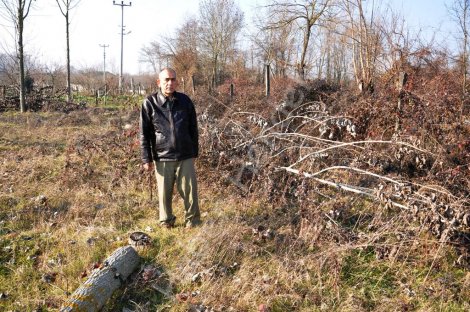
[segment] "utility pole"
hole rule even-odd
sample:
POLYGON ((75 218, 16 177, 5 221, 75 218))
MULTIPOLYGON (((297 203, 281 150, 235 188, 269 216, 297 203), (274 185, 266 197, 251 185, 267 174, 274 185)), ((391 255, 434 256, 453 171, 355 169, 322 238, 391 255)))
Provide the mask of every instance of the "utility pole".
POLYGON ((105 86, 106 84, 106 48, 110 46, 105 44, 100 44, 99 46, 103 48, 103 55, 104 59, 103 64, 103 80, 105 86))
POLYGON ((129 2, 129 4, 125 4, 122 0, 120 4, 115 2, 117 1, 113 0, 113 5, 116 5, 121 6, 121 54, 120 72, 119 75, 119 92, 122 93, 123 75, 123 46, 124 26, 124 7, 133 5, 132 4, 132 2, 129 2))
POLYGON ((107 88, 106 77, 106 48, 110 46, 105 44, 100 44, 99 46, 103 48, 103 72, 104 92, 103 97, 104 95, 104 104, 106 105, 107 88))

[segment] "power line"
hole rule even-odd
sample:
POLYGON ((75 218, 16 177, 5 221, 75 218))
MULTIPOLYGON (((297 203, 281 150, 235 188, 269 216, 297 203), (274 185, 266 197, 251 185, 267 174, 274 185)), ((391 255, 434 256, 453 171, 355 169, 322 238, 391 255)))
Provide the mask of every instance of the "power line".
POLYGON ((123 74, 123 46, 124 26, 124 7, 129 6, 129 8, 132 4, 132 2, 129 2, 129 4, 125 4, 122 0, 120 4, 115 2, 117 1, 113 0, 113 5, 116 5, 121 6, 121 61, 120 65, 119 82, 119 92, 122 92, 123 74))

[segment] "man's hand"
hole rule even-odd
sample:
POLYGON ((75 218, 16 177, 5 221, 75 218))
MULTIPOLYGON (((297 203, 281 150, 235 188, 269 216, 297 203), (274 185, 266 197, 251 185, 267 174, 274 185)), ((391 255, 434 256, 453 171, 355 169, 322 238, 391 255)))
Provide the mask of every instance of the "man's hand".
POLYGON ((147 163, 143 164, 143 167, 145 171, 151 171, 153 170, 153 166, 154 167, 152 162, 147 163))

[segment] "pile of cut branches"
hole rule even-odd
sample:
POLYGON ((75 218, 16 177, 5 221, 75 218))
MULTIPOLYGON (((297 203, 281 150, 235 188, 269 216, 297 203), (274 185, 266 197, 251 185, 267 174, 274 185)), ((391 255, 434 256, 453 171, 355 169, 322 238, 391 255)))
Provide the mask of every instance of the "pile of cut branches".
MULTIPOLYGON (((466 266, 470 264, 470 166, 470 125, 456 122, 461 119, 453 85, 447 85, 448 90, 440 90, 439 94, 425 93, 420 89, 416 91, 407 84, 402 113, 397 112, 398 91, 394 97, 384 86, 372 95, 354 95, 322 80, 292 86, 282 95, 278 94, 273 98, 265 99, 249 91, 234 101, 207 96, 197 102, 209 104, 200 109, 203 155, 201 162, 212 170, 204 170, 207 183, 222 184, 244 196, 263 198, 274 206, 285 205, 297 211, 297 217, 306 222, 297 222, 299 228, 306 224, 318 224, 319 212, 325 222, 350 222, 359 214, 332 209, 326 213, 318 208, 345 192, 373 203, 381 212, 375 217, 361 220, 348 237, 359 237, 362 229, 367 228, 369 242, 376 233, 370 230, 393 224, 389 229, 401 234, 407 228, 425 229, 441 241, 457 246, 460 264, 466 266), (398 117, 402 128, 394 131, 398 117)), ((303 228, 299 231, 310 237, 303 228)), ((432 77, 431 81, 437 81, 439 77, 432 77)))

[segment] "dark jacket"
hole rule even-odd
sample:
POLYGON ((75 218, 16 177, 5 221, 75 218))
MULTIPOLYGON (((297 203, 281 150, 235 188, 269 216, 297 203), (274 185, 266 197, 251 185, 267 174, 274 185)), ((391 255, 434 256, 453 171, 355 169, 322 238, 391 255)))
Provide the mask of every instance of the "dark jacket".
POLYGON ((194 105, 189 97, 182 93, 174 92, 172 96, 165 98, 160 91, 147 97, 142 104, 140 120, 140 139, 143 163, 148 163, 154 161, 180 161, 198 156, 198 137, 197 120, 194 105))

